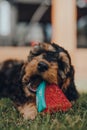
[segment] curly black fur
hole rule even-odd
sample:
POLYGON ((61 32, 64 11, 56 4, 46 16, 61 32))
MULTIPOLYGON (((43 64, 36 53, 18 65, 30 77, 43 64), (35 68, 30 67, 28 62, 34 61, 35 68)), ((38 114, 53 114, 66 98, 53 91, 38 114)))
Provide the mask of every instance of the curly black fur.
POLYGON ((21 71, 22 67, 24 64, 24 62, 16 60, 6 60, 6 61, 0 64, 0 98, 7 97, 8 97, 18 104, 23 103, 27 100, 24 93, 22 88, 22 84, 20 76, 21 71))
POLYGON ((46 54, 44 56, 43 54, 43 59, 47 60, 49 62, 57 62, 58 64, 58 75, 59 79, 60 79, 58 84, 62 90, 62 87, 66 80, 69 79, 70 81, 70 82, 67 86, 66 84, 66 89, 63 89, 63 91, 68 99, 71 101, 75 101, 79 96, 79 95, 76 88, 74 80, 74 67, 72 65, 70 56, 67 50, 66 50, 62 47, 54 43, 45 43, 49 45, 49 46, 51 45, 54 49, 53 51, 45 50, 44 47, 43 47, 39 45, 37 50, 35 50, 32 52, 30 54, 28 58, 29 62, 31 58, 32 61, 33 58, 44 53, 46 54), (63 56, 61 56, 61 53, 63 53, 63 56), (62 59, 65 57, 65 60, 62 59), (67 69, 67 73, 66 71, 67 69))
MULTIPOLYGON (((59 82, 58 84, 65 94, 70 101, 76 100, 78 97, 78 93, 76 89, 76 87, 74 81, 74 69, 71 63, 71 59, 67 51, 63 48, 55 44, 55 43, 52 44, 48 43, 56 50, 54 51, 48 51, 50 50, 45 51, 44 49, 42 50, 41 48, 35 53, 34 54, 31 52, 28 58, 28 62, 32 60, 32 58, 36 56, 42 54, 40 53, 45 53, 45 55, 43 55, 43 59, 47 60, 49 62, 57 62, 59 70, 58 68, 58 72, 59 82), (66 89, 64 89, 62 88, 65 82, 69 77, 70 82, 66 87, 66 89), (62 51, 66 56, 67 58, 64 62, 63 57, 63 56, 60 55, 62 51)), ((22 61, 14 60, 8 60, 0 64, 0 98, 4 97, 8 97, 12 99, 16 104, 21 104, 25 102, 27 102, 27 100, 29 100, 25 95, 23 88, 22 78, 25 74, 24 68, 25 70, 26 66, 24 67, 22 67, 26 64, 22 61)))

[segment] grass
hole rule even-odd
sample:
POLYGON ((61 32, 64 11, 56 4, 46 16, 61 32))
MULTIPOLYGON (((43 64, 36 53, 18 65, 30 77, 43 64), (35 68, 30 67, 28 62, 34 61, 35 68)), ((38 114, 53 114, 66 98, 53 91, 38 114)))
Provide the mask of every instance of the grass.
POLYGON ((87 94, 82 94, 77 102, 72 109, 65 113, 59 112, 52 115, 46 114, 48 115, 42 116, 39 113, 35 120, 31 121, 32 120, 24 120, 14 107, 13 104, 10 99, 1 99, 0 102, 0 130, 87 130, 87 94))

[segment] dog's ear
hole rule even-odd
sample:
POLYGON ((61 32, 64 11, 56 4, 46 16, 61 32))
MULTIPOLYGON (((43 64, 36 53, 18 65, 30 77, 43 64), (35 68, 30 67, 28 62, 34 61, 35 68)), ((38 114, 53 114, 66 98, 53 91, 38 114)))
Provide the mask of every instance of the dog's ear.
POLYGON ((79 98, 79 94, 77 90, 75 85, 74 81, 75 80, 71 81, 65 92, 64 92, 66 96, 69 100, 70 101, 75 101, 79 98))
POLYGON ((66 50, 62 47, 54 43, 52 43, 52 45, 55 49, 57 53, 56 52, 57 56, 57 60, 59 69, 58 68, 58 73, 61 78, 61 79, 65 79, 66 78, 66 74, 69 72, 71 63, 71 59, 70 56, 66 50))
POLYGON ((74 75, 75 73, 74 68, 71 64, 70 71, 70 72, 68 76, 71 78, 70 83, 66 91, 66 95, 69 100, 71 101, 75 101, 77 98, 78 100, 79 94, 76 88, 76 86, 74 80, 74 75))
POLYGON ((71 59, 69 54, 65 49, 54 43, 52 44, 53 46, 56 50, 56 52, 58 52, 57 58, 58 66, 58 71, 59 85, 65 94, 67 98, 71 101, 75 101, 79 96, 78 91, 77 93, 76 87, 74 81, 74 68, 71 63, 71 59))
POLYGON ((74 75, 75 71, 74 73, 74 68, 71 64, 70 66, 70 69, 68 73, 66 75, 66 79, 65 79, 63 83, 62 81, 62 86, 61 87, 67 98, 71 101, 75 101, 79 96, 78 92, 75 85, 74 79, 74 75))
POLYGON ((59 66, 58 72, 62 79, 65 79, 68 72, 70 71, 71 61, 70 57, 67 53, 63 52, 59 52, 58 61, 58 68, 59 66))

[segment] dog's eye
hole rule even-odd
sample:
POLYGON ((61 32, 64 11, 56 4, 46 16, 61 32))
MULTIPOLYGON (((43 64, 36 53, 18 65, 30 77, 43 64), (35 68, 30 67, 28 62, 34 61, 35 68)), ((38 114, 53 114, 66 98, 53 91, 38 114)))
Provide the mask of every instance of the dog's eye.
POLYGON ((35 51, 30 51, 30 53, 28 57, 28 61, 30 61, 35 57, 41 54, 43 52, 41 51, 37 51, 33 52, 35 51))
POLYGON ((44 53, 43 58, 50 62, 53 61, 57 61, 58 54, 54 53, 56 52, 49 52, 51 51, 44 53))
POLYGON ((41 54, 42 52, 43 51, 39 50, 35 52, 30 52, 31 55, 36 56, 41 54))

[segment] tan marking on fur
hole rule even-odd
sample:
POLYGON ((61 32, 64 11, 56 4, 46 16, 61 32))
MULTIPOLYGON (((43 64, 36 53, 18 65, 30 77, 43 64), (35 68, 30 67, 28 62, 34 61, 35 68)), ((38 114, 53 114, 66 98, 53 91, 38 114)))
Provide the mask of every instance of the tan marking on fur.
POLYGON ((58 75, 57 71, 58 73, 58 68, 57 63, 54 63, 50 64, 50 66, 48 70, 49 71, 44 72, 43 76, 42 74, 43 79, 44 79, 50 83, 53 83, 58 84, 58 75))
POLYGON ((35 119, 35 118, 37 114, 37 109, 35 103, 28 103, 30 104, 27 103, 23 105, 18 107, 18 111, 22 114, 23 118, 27 120, 28 119, 33 119, 31 120, 35 119))
POLYGON ((39 43, 39 44, 33 47, 30 52, 30 55, 37 53, 38 51, 42 49, 42 50, 49 51, 55 51, 55 50, 51 44, 45 43, 39 43))
POLYGON ((57 63, 51 62, 53 63, 50 63, 47 61, 41 58, 39 57, 41 56, 39 56, 35 57, 29 64, 28 63, 25 69, 25 74, 23 78, 23 82, 24 82, 28 81, 31 76, 37 74, 41 76, 42 78, 50 83, 56 83, 57 85, 58 81, 58 75, 57 77, 58 73, 57 75, 58 70, 58 66, 57 63), (38 63, 42 61, 44 62, 49 66, 48 70, 42 73, 39 73, 37 69, 38 63))
POLYGON ((25 86, 24 88, 23 86, 24 93, 25 91, 25 96, 28 97, 32 96, 33 97, 36 95, 29 91, 29 90, 27 86, 25 86))
POLYGON ((62 78, 63 79, 67 78, 66 77, 65 73, 62 71, 60 71, 60 74, 62 78))
POLYGON ((55 50, 51 44, 46 43, 42 43, 41 42, 40 47, 47 51, 55 51, 55 50))
POLYGON ((64 52, 60 52, 59 55, 59 56, 63 62, 64 62, 68 65, 67 66, 64 71, 66 73, 69 71, 70 67, 69 59, 65 53, 64 52))
POLYGON ((31 60, 33 61, 29 63, 26 65, 25 71, 25 75, 23 77, 22 81, 25 82, 29 80, 30 76, 34 75, 37 71, 36 65, 37 67, 36 63, 37 65, 37 60, 33 59, 35 60, 31 60))
POLYGON ((27 64, 25 70, 25 74, 22 80, 24 82, 28 81, 30 77, 36 74, 39 74, 37 68, 39 62, 42 61, 46 63, 46 65, 47 63, 49 67, 49 63, 45 60, 41 58, 43 57, 39 56, 38 56, 33 59, 32 60, 32 61, 27 64))
POLYGON ((70 78, 67 78, 64 83, 62 87, 62 90, 65 90, 63 91, 67 90, 68 87, 70 83, 70 78))

